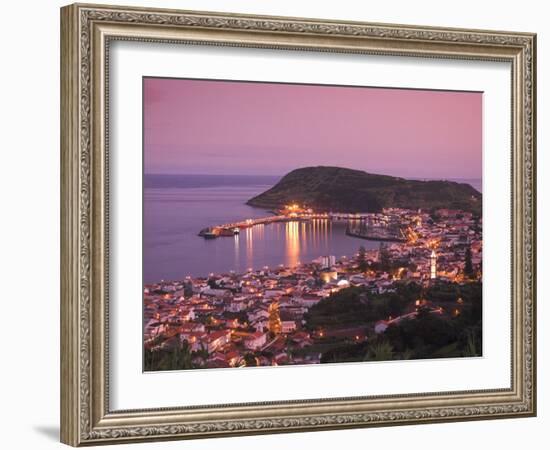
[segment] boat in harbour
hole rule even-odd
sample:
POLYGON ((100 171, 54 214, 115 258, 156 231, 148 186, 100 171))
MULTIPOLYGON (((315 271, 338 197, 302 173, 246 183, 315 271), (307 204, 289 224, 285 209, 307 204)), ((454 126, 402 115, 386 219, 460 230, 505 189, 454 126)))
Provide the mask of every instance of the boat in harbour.
POLYGON ((211 228, 204 228, 197 234, 200 236, 204 238, 205 239, 213 239, 217 238, 219 234, 215 229, 211 228))

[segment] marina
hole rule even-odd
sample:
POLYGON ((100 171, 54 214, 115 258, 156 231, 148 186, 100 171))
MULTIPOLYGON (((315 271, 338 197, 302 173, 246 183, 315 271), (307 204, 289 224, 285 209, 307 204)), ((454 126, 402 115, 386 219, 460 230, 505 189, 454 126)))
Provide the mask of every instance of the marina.
MULTIPOLYGON (((274 208, 258 208, 246 204, 247 200, 270 187, 271 180, 234 177, 228 181, 225 177, 198 176, 147 178, 148 182, 144 192, 144 243, 143 254, 144 268, 143 277, 145 284, 163 280, 180 279, 186 275, 201 276, 211 273, 243 272, 250 268, 273 267, 281 265, 292 266, 299 262, 310 261, 322 255, 331 254, 339 256, 355 254, 361 245, 368 249, 377 249, 380 245, 379 237, 393 220, 402 220, 404 226, 409 223, 401 213, 390 209, 384 213, 347 213, 334 211, 325 213, 302 211, 278 210, 274 208), (370 233, 365 236, 361 224, 368 224, 370 233), (204 236, 209 230, 213 234, 204 236), (203 236, 197 236, 202 229, 203 236)), ((408 238, 414 239, 408 226, 402 230, 408 238)), ((392 236, 385 234, 383 240, 392 242, 392 236)))
POLYGON ((199 231, 198 235, 206 239, 214 239, 220 237, 231 237, 240 234, 241 230, 260 225, 268 225, 276 223, 297 222, 320 220, 335 222, 343 222, 347 224, 345 233, 349 236, 368 240, 379 241, 406 242, 407 238, 405 228, 401 227, 398 216, 385 213, 354 213, 332 212, 314 212, 310 209, 295 204, 289 205, 269 216, 250 219, 207 227, 199 231))
POLYGON ((250 268, 273 267, 281 265, 290 266, 317 258, 323 254, 353 255, 361 244, 368 249, 377 249, 379 242, 362 240, 346 235, 349 215, 334 216, 319 214, 307 218, 283 217, 274 210, 256 208, 246 205, 246 201, 269 186, 263 185, 246 185, 247 180, 232 180, 232 185, 212 186, 208 178, 201 187, 202 178, 195 177, 188 181, 194 185, 190 187, 147 187, 144 193, 145 220, 144 225, 144 283, 178 279, 188 275, 203 276, 212 273, 243 272, 250 268), (218 227, 225 224, 223 235, 218 230, 210 235, 197 236, 202 229, 218 227), (236 224, 240 225, 236 234, 234 230, 236 224))

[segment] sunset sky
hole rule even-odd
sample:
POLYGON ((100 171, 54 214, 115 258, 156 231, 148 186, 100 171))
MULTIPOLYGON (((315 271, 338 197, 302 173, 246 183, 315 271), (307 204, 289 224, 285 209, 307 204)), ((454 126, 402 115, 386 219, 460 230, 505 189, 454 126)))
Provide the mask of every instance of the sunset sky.
POLYGON ((202 174, 282 175, 298 167, 321 165, 338 166, 397 176, 419 178, 482 178, 482 93, 304 85, 175 79, 145 78, 144 83, 144 151, 145 173, 202 174))

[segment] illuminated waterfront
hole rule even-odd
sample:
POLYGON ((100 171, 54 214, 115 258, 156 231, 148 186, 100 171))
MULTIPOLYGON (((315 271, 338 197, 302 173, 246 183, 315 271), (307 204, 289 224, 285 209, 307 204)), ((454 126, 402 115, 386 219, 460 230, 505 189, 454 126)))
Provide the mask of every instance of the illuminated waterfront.
POLYGON ((145 188, 144 205, 146 210, 144 226, 144 283, 150 283, 165 279, 180 279, 186 275, 204 276, 211 272, 221 273, 231 271, 242 272, 250 268, 281 265, 291 266, 328 254, 340 256, 354 254, 360 245, 370 248, 378 248, 379 243, 360 240, 345 235, 346 223, 319 219, 306 222, 285 222, 255 226, 241 230, 240 235, 212 240, 205 240, 196 234, 206 224, 224 223, 248 218, 257 218, 269 215, 265 210, 251 207, 244 204, 248 199, 264 190, 269 186, 233 186, 178 188, 145 188))
MULTIPOLYGON (((242 272, 248 269, 279 265, 292 266, 299 262, 307 262, 326 254, 341 256, 354 254, 360 245, 370 248, 378 248, 379 243, 346 236, 346 223, 323 220, 313 220, 309 222, 285 222, 256 226, 241 230, 240 236, 206 240, 196 235, 204 226, 240 221, 247 218, 254 219, 269 216, 266 210, 247 206, 246 201, 269 188, 277 181, 278 177, 256 177, 187 175, 183 176, 146 176, 144 195, 144 240, 143 245, 144 283, 153 283, 163 279, 168 280, 180 279, 187 275, 204 276, 212 272, 219 273, 232 271, 242 272)), ((463 180, 473 185, 476 189, 481 190, 480 180, 463 180)))
POLYGON ((258 83, 145 77, 143 84, 143 370, 156 371, 424 359, 483 356, 482 250, 483 206, 479 179, 482 173, 483 93, 272 83, 258 83))
MULTIPOLYGON (((286 264, 257 268, 251 266, 245 270, 228 274, 212 272, 207 275, 144 285, 144 358, 146 371, 325 363, 376 360, 481 356, 482 278, 482 219, 464 210, 438 209, 432 213, 400 208, 387 208, 369 217, 392 224, 397 219, 407 239, 397 242, 380 244, 379 249, 369 250, 362 248, 349 258, 327 254, 312 261, 301 261, 311 246, 316 252, 339 238, 338 223, 325 219, 281 220, 274 223, 250 226, 248 218, 237 236, 230 234, 204 238, 204 242, 233 242, 235 254, 240 260, 241 234, 246 238, 245 252, 247 261, 255 260, 256 242, 265 243, 267 234, 285 236, 273 246, 283 248, 286 264)), ((297 204, 290 204, 282 210, 299 215, 297 204)))

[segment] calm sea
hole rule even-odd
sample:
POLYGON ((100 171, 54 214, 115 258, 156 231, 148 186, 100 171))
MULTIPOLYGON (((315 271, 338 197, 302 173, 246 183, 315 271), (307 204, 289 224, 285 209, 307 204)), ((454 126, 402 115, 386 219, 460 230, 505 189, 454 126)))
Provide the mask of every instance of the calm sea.
MULTIPOLYGON (((181 279, 188 275, 199 276, 230 271, 243 272, 250 268, 279 265, 292 266, 299 262, 306 262, 323 255, 348 256, 354 254, 361 245, 367 248, 377 248, 380 243, 356 239, 345 235, 345 224, 321 220, 309 222, 292 222, 256 226, 241 231, 240 235, 209 240, 198 236, 198 232, 205 227, 250 218, 263 217, 270 214, 265 210, 251 207, 245 204, 248 199, 268 189, 278 181, 279 177, 261 176, 173 175, 146 175, 144 179, 144 230, 143 253, 144 283, 153 283, 162 280, 174 280, 181 279)), ((470 183, 477 189, 482 189, 480 180, 455 180, 470 183)))

